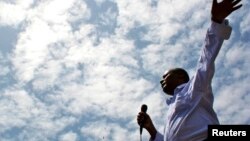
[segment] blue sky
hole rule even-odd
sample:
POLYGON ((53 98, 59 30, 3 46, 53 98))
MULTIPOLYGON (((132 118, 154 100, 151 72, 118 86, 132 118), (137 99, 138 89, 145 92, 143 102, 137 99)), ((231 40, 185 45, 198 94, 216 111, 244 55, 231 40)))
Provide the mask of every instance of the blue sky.
MULTIPOLYGON (((194 72, 206 31, 210 24, 210 16, 211 0, 195 0, 191 1, 175 0, 86 0, 0 0, 0 108, 0 141, 112 141, 139 140, 139 128, 136 122, 136 117, 142 104, 147 104, 149 113, 159 131, 163 131, 164 117, 166 112, 165 99, 169 97, 164 95, 159 84, 162 74, 168 69, 175 67, 184 67, 189 73, 191 77, 194 72)), ((215 97, 214 107, 222 124, 250 124, 250 90, 249 86, 250 80, 250 39, 250 4, 249 0, 242 0, 243 7, 228 17, 233 30, 230 39, 225 41, 216 62, 216 72, 212 83, 215 97)), ((142 139, 147 140, 148 136, 145 131, 142 139)))

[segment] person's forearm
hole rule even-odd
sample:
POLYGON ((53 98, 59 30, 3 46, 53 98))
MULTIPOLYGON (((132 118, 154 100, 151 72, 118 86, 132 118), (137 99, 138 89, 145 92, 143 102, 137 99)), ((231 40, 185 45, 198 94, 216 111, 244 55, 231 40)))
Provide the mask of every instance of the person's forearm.
POLYGON ((148 131, 150 135, 152 140, 154 140, 156 136, 157 132, 156 128, 153 126, 147 129, 147 131, 148 131))

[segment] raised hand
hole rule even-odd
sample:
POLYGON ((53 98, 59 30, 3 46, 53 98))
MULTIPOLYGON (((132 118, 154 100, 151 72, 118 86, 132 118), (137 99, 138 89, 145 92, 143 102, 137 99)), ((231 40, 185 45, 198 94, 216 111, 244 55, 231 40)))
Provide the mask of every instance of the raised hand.
POLYGON ((224 19, 234 11, 238 9, 242 6, 242 4, 238 5, 241 1, 242 0, 223 0, 222 2, 218 3, 217 0, 213 0, 212 9, 211 8, 212 20, 215 22, 222 23, 224 19))

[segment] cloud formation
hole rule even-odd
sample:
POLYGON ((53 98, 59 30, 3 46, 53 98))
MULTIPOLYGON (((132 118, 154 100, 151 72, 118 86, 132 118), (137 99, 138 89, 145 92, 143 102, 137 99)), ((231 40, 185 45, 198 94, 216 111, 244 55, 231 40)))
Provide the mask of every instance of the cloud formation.
MULTIPOLYGON (((62 2, 61 0, 45 0, 41 1, 23 0, 14 1, 2 0, 0 4, 0 31, 15 31, 10 34, 0 32, 0 36, 11 35, 13 40, 4 41, 0 38, 1 48, 9 48, 0 50, 0 94, 0 138, 4 141, 31 141, 35 140, 48 141, 78 141, 107 140, 111 141, 140 139, 136 117, 142 103, 146 103, 149 107, 148 111, 159 130, 163 130, 164 116, 168 107, 164 106, 166 96, 161 91, 159 82, 164 71, 172 67, 184 67, 192 76, 194 72, 206 31, 209 26, 211 1, 196 0, 191 2, 178 0, 142 0, 130 1, 122 0, 118 1, 106 0, 70 0, 62 2)), ((229 16, 233 31, 231 38, 225 42, 216 62, 216 72, 213 82, 215 98, 215 109, 218 113, 219 118, 223 124, 249 124, 250 120, 248 107, 250 90, 248 86, 250 82, 249 71, 249 29, 249 1, 243 1, 243 8, 229 16)), ((145 133, 143 139, 149 138, 145 133)))

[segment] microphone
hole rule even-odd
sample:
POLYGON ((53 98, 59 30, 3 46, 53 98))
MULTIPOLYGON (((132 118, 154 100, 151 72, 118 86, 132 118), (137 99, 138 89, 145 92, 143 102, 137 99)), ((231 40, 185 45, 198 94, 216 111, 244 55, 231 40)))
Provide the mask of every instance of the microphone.
MULTIPOLYGON (((145 104, 144 103, 141 107, 141 112, 142 112, 146 113, 147 109, 147 105, 145 104)), ((142 121, 140 125, 140 134, 142 134, 143 127, 144 121, 142 121)))

